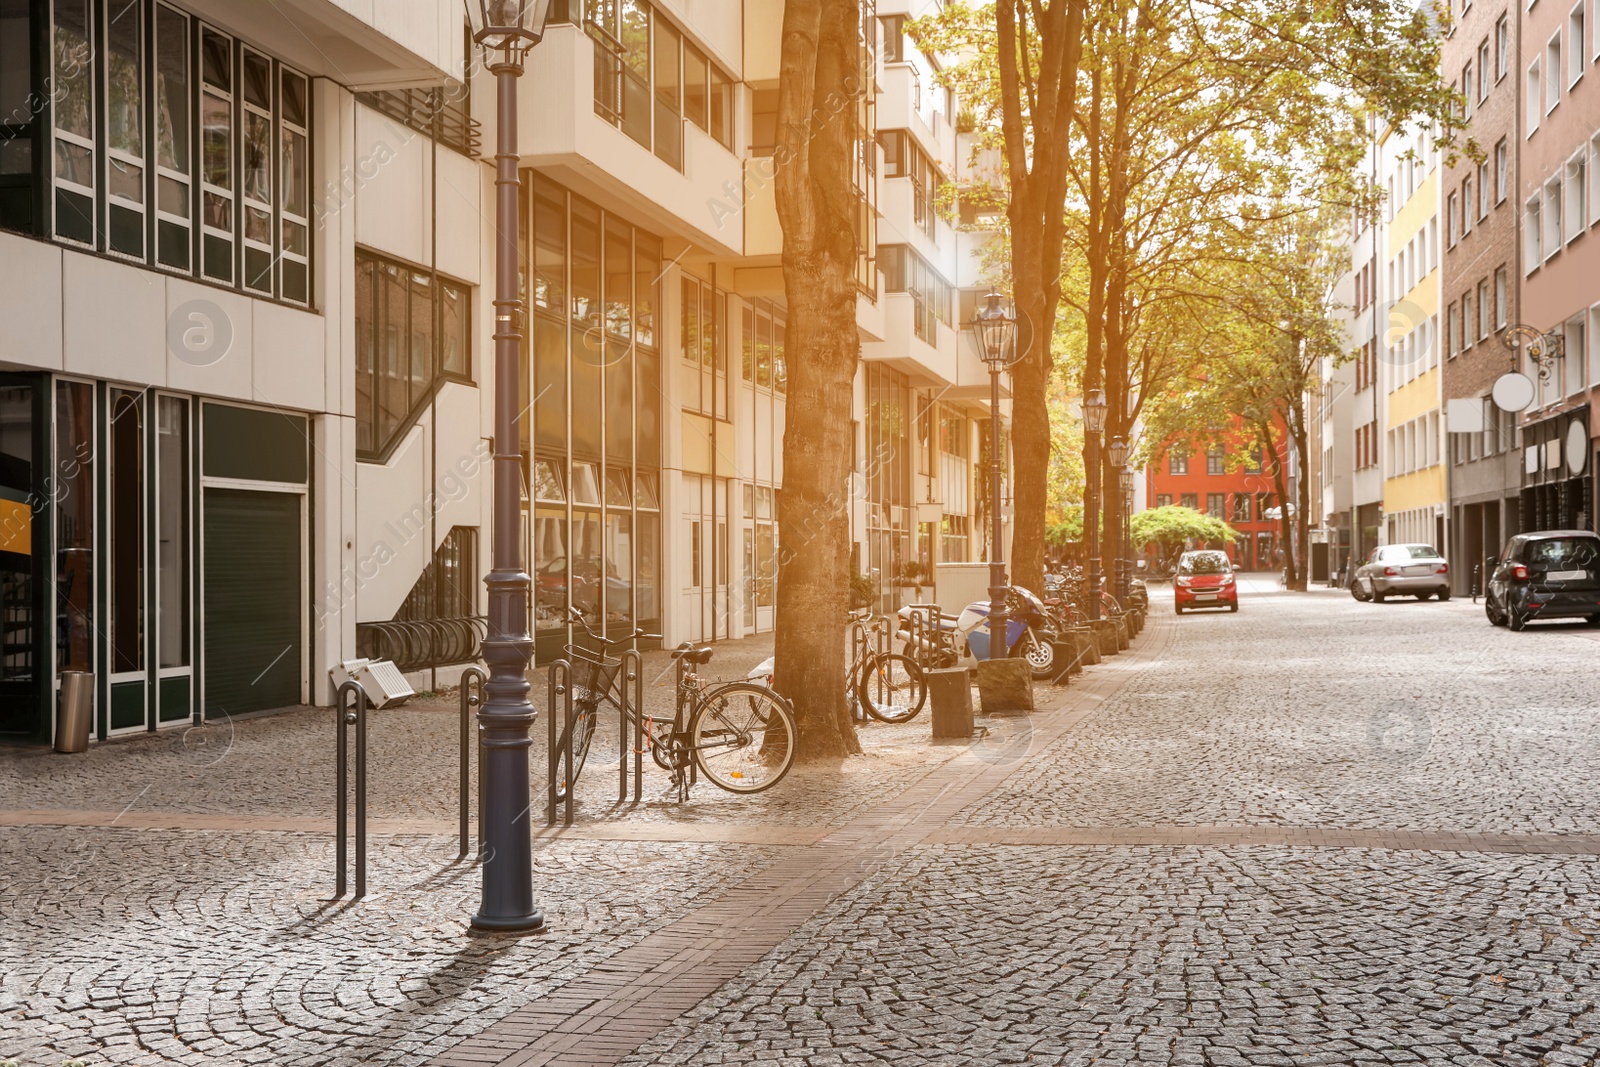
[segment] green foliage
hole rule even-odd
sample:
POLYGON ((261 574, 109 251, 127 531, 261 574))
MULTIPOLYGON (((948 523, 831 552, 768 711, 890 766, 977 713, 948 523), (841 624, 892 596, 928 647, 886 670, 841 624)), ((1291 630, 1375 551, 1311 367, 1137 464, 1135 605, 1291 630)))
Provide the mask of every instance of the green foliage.
POLYGON ((1189 541, 1200 543, 1221 542, 1232 543, 1237 539, 1237 532, 1225 522, 1192 508, 1176 505, 1168 505, 1136 513, 1130 519, 1133 541, 1136 547, 1151 543, 1159 544, 1165 552, 1172 552, 1189 541))

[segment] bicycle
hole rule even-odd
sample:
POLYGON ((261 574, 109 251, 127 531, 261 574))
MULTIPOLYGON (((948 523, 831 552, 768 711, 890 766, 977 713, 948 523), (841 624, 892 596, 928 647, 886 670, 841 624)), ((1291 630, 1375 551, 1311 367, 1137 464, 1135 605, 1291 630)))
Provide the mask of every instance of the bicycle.
POLYGON ((686 642, 671 653, 677 672, 673 717, 654 716, 624 705, 619 678, 622 660, 607 653, 618 646, 661 638, 637 628, 629 635, 611 641, 593 632, 580 609, 569 608, 569 619, 580 625, 600 647, 599 653, 572 643, 564 646, 571 665, 570 685, 574 708, 573 723, 563 728, 559 751, 571 744, 570 779, 556 783, 556 801, 565 802, 581 773, 595 730, 600 703, 610 703, 643 736, 644 746, 658 766, 671 772, 680 800, 686 799, 692 768, 726 791, 749 795, 771 788, 784 778, 793 765, 798 737, 792 710, 782 697, 763 686, 743 681, 703 682, 693 668, 707 664, 714 650, 686 642))
POLYGON ((920 712, 927 698, 927 681, 921 665, 912 657, 901 653, 873 651, 876 638, 882 638, 885 645, 893 638, 890 620, 886 615, 868 623, 869 612, 864 610, 850 612, 852 660, 847 669, 848 697, 853 715, 862 712, 884 723, 897 724, 910 721, 920 712))

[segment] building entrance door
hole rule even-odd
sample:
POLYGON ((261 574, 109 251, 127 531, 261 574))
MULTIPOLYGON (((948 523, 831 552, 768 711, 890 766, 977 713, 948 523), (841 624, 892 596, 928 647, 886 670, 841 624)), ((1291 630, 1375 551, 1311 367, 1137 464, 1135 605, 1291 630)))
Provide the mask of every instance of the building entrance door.
POLYGON ((49 739, 49 678, 46 603, 47 515, 34 504, 42 499, 48 456, 44 405, 49 383, 42 377, 0 374, 0 735, 13 740, 45 741, 49 739))

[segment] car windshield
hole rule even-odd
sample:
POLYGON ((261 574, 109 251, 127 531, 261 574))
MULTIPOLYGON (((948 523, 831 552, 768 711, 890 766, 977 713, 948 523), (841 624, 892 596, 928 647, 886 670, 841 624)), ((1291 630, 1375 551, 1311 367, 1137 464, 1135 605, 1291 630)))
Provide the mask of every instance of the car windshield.
POLYGON ((1205 575, 1226 573, 1230 568, 1228 557, 1222 552, 1208 552, 1186 556, 1181 560, 1179 572, 1188 575, 1205 575))
POLYGON ((1409 553, 1409 557, 1414 560, 1433 560, 1442 558, 1439 552, 1431 545, 1418 544, 1414 545, 1403 546, 1409 553))
POLYGON ((1528 562, 1537 566, 1551 568, 1586 568, 1594 566, 1600 554, 1600 540, 1589 538, 1555 538, 1532 541, 1528 547, 1528 562))

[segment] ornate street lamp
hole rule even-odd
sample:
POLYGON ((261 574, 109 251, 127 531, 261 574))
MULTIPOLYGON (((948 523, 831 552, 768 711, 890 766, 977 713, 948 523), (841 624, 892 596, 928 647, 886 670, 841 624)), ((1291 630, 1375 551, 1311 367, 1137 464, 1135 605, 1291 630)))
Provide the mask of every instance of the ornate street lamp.
POLYGON ((543 929, 544 917, 532 901, 529 756, 530 732, 535 716, 527 673, 534 647, 528 627, 531 580, 522 557, 520 501, 522 478, 518 406, 523 311, 519 297, 517 87, 526 54, 542 39, 552 0, 479 0, 482 29, 474 37, 484 48, 486 64, 497 80, 496 186, 495 395, 493 478, 493 569, 484 581, 488 589, 487 634, 482 646, 489 675, 478 716, 484 742, 480 782, 484 855, 480 908, 471 920, 474 928, 521 932, 543 929))
POLYGON ((1124 462, 1118 465, 1120 470, 1119 478, 1123 501, 1121 531, 1122 542, 1121 571, 1119 586, 1119 598, 1123 601, 1125 608, 1131 592, 1131 582, 1134 564, 1134 548, 1131 537, 1131 512, 1133 504, 1134 484, 1134 473, 1132 467, 1126 464, 1126 446, 1123 455, 1124 462))
POLYGON ((1091 622, 1100 619, 1100 587, 1101 575, 1099 515, 1100 463, 1099 453, 1108 405, 1102 389, 1087 389, 1082 405, 1085 433, 1085 471, 1086 477, 1084 511, 1085 550, 1087 569, 1088 598, 1087 613, 1091 622))
MULTIPOLYGON (((1122 543, 1123 525, 1120 521, 1107 534, 1112 546, 1108 554, 1110 558, 1110 583, 1115 590, 1117 598, 1122 601, 1126 595, 1126 585, 1124 571, 1124 547, 1122 543)), ((1128 450, 1127 441, 1120 435, 1111 439, 1107 445, 1107 458, 1112 468, 1118 472, 1120 490, 1121 476, 1125 473, 1128 450)), ((1106 496, 1110 497, 1109 486, 1106 496)))
POLYGON ((1002 306, 1002 295, 992 290, 985 298, 984 306, 975 313, 971 326, 981 357, 988 368, 991 380, 990 497, 991 504, 990 597, 989 627, 991 659, 1005 658, 1009 650, 1007 599, 1009 588, 1003 556, 1003 527, 1001 511, 1000 405, 999 374, 1019 360, 1016 350, 1016 317, 1002 306))

